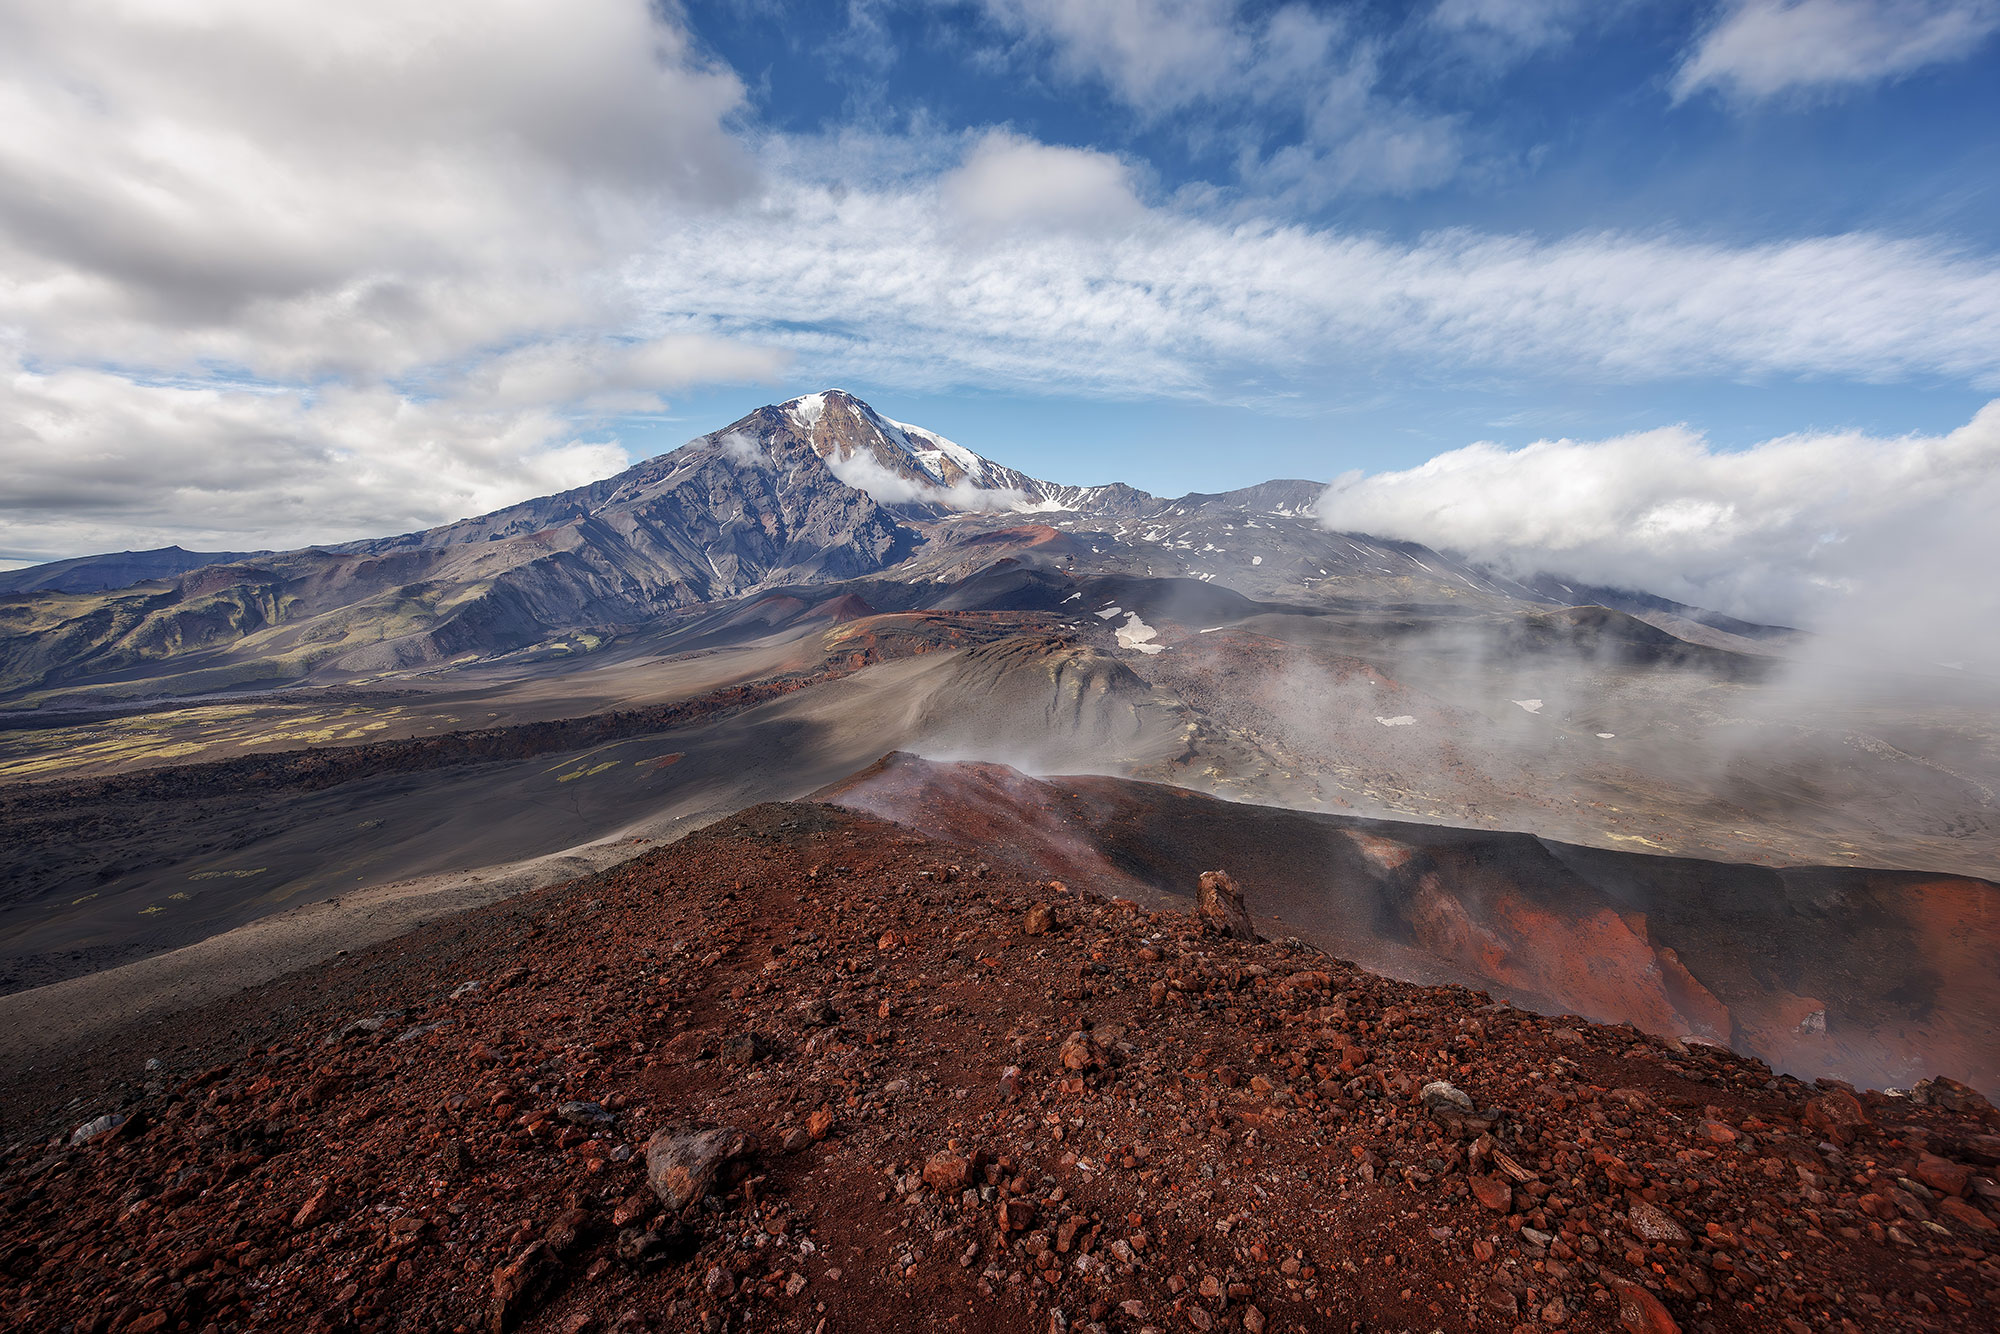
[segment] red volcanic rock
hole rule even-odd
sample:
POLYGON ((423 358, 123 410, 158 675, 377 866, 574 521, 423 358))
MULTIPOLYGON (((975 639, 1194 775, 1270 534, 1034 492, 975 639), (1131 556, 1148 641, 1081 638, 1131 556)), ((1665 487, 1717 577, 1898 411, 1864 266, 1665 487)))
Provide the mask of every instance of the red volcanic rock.
POLYGON ((1097 1069, 1103 1064, 1104 1054, 1099 1044, 1087 1032, 1079 1031, 1071 1034, 1064 1042, 1058 1053, 1058 1058, 1063 1068, 1077 1072, 1086 1072, 1097 1069))
POLYGON ((1631 1334, 1680 1334, 1680 1327, 1658 1299, 1650 1292, 1637 1284, 1624 1281, 1614 1281, 1613 1288, 1619 1303, 1618 1319, 1620 1328, 1631 1334))
POLYGON ((1921 1155, 1913 1174, 1916 1180, 1945 1195, 1963 1196, 1971 1179, 1971 1169, 1967 1166, 1928 1153, 1921 1155))
POLYGON ((1735 1143, 1740 1137, 1734 1129, 1723 1123, 1712 1120, 1704 1120, 1696 1131, 1698 1137, 1714 1144, 1727 1145, 1735 1143))
POLYGON ((1241 891, 1226 871, 1217 870, 1201 872, 1196 907, 1197 914, 1210 929, 1221 935, 1246 940, 1254 938, 1255 932, 1241 891))
POLYGON ((971 1171, 971 1163, 964 1157, 948 1151, 941 1151, 930 1156, 924 1167, 923 1178, 926 1184, 939 1191, 951 1193, 964 1189, 971 1171))
POLYGON ((654 1133, 644 1146, 648 1182, 670 1210, 681 1212, 707 1195, 724 1166, 744 1154, 747 1142, 743 1133, 727 1127, 703 1130, 686 1127, 666 1127, 654 1133))
POLYGON ((1463 988, 1397 983, 1302 943, 1221 936, 1191 911, 1120 905, 1088 878, 1065 890, 1005 867, 963 876, 964 849, 823 805, 775 805, 747 811, 601 876, 516 897, 256 989, 0 1088, 12 1141, 0 1146, 0 1329, 429 1334, 441 1330, 616 1334, 728 1328, 912 1334, 950 1322, 983 1329, 1339 1330, 1547 1328, 1666 1334, 1686 1326, 1720 1334, 1987 1329, 2000 1317, 2000 1237, 1988 1173, 2000 1149, 1983 1114, 1804 1085, 1723 1049, 1533 1013, 1463 988), (150 1124, 143 1136, 67 1143, 75 1126, 113 1108, 150 1124), (1873 1115, 1845 1152, 1807 1121, 1854 1110, 1873 1115), (1023 936, 1025 913, 1061 894, 1062 934, 1023 936), (129 1076, 157 1051, 176 1063, 135 1092, 129 1076), (729 1064, 731 1038, 768 1035, 758 1059, 729 1064))
POLYGON ((1819 1132, 1837 1144, 1851 1144, 1859 1131, 1870 1124, 1867 1113, 1853 1093, 1834 1086, 1810 1100, 1806 1106, 1803 1119, 1806 1126, 1819 1132))
POLYGON ((1952 1197, 1947 1197, 1939 1203, 1939 1211, 1954 1220, 1980 1231, 1993 1232, 2000 1229, 1991 1216, 1963 1200, 1952 1197))
POLYGON ((1910 1097, 1920 1105, 1935 1106, 1956 1112, 1981 1114, 1993 1112, 1992 1104, 1977 1091, 1954 1079, 1940 1076, 1919 1081, 1910 1091, 1910 1097))
POLYGON ((1475 1175, 1469 1180, 1472 1193, 1481 1205, 1490 1210, 1504 1214, 1510 1210, 1512 1201, 1512 1187, 1505 1177, 1497 1175, 1475 1175))
POLYGON ((1646 1242, 1680 1246, 1688 1245, 1691 1239, 1684 1228, 1656 1206, 1642 1200, 1633 1202, 1628 1211, 1629 1226, 1634 1235, 1646 1242))

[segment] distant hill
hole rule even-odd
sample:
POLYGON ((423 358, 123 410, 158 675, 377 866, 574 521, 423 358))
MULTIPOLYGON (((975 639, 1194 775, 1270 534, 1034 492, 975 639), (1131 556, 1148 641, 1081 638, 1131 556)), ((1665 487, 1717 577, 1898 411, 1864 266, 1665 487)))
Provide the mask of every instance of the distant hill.
POLYGON ((262 552, 199 552, 173 545, 159 549, 102 554, 40 564, 0 573, 0 594, 43 592, 94 592, 127 587, 144 582, 171 579, 192 570, 214 564, 235 562, 270 553, 262 552))

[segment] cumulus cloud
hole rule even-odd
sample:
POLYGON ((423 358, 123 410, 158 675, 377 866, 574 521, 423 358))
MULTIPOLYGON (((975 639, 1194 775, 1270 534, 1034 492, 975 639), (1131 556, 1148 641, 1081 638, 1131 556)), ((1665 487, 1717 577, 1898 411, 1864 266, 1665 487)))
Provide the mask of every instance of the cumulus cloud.
POLYGON ((43 354, 156 366, 220 361, 267 375, 402 371, 536 332, 615 316, 616 293, 588 277, 669 213, 740 198, 753 184, 749 161, 722 124, 743 102, 738 79, 695 61, 684 32, 633 0, 574 7, 451 0, 415 7, 374 0, 327 6, 300 0, 200 0, 165 7, 84 0, 58 6, 7 6, 0 18, 0 276, 8 317, 43 354))
POLYGON ((976 142, 960 167, 940 180, 940 198, 951 217, 981 229, 1009 229, 1018 227, 1096 229, 1131 223, 1145 211, 1134 191, 1130 169, 1117 156, 1095 151, 1048 145, 1004 131, 993 131, 976 142))
POLYGON ((1597 584, 1636 588, 1755 620, 1804 625, 1874 651, 1900 650, 1930 661, 1972 661, 2000 669, 2000 583, 1994 580, 1993 514, 2000 505, 2000 402, 1994 402, 1962 428, 1941 436, 1791 435, 1736 452, 1716 449, 1698 433, 1679 426, 1602 441, 1545 440, 1515 451, 1479 443, 1438 456, 1414 470, 1337 478, 1318 505, 1328 527, 1414 541, 1488 560, 1524 578, 1545 571, 1597 584))
POLYGON ((5 419, 10 546, 62 556, 169 535, 237 546, 363 536, 458 516, 614 470, 625 458, 564 417, 660 406, 659 392, 705 381, 769 378, 784 356, 640 310, 618 268, 679 219, 739 202, 757 189, 754 163, 728 125, 744 106, 738 78, 701 60, 672 14, 640 0, 561 6, 518 0, 445 0, 416 7, 380 0, 190 0, 172 5, 76 0, 76 4, 0 6, 0 368, 11 375, 5 419))
POLYGON ((1993 0, 1734 0, 1702 35, 1673 78, 1676 100, 1710 88, 1750 101, 1794 91, 1850 87, 1902 76, 1929 65, 1964 60, 1975 54, 2000 25, 2000 4, 1993 0))
POLYGON ((426 527, 604 477, 624 467, 625 453, 614 444, 580 439, 572 422, 548 409, 488 409, 454 400, 411 398, 382 385, 250 391, 199 384, 142 383, 105 371, 75 368, 36 373, 17 364, 0 370, 0 454, 8 461, 0 508, 6 557, 40 560, 90 552, 178 544, 194 549, 282 549, 426 527))

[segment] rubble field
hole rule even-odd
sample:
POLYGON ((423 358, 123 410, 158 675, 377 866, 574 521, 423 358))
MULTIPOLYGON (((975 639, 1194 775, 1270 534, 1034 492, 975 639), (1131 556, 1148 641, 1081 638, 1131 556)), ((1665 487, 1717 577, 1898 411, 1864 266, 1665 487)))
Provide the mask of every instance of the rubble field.
POLYGON ((1959 1331, 2000 1324, 2000 1118, 1977 1092, 1943 1079, 1892 1095, 1797 1081, 1724 1049, 1527 1012, 1468 989, 1395 983, 1288 939, 1260 939, 1231 878, 1189 865, 1187 907, 1155 908, 977 860, 904 827, 820 804, 760 805, 614 870, 475 910, 82 1051, 7 1088, 0 1179, 0 1328, 102 1334, 208 1331, 1063 1331, 1959 1331))

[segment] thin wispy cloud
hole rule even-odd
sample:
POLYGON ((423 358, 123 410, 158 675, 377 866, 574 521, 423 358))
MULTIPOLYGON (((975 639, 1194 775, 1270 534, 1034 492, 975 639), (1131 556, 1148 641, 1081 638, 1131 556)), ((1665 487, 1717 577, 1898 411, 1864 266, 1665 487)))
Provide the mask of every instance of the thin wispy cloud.
POLYGON ((2000 4, 1992 0, 1731 0, 1701 38, 1673 78, 1673 91, 1681 99, 1710 88, 1744 100, 1759 100, 1796 92, 1825 92, 1901 77, 1930 65, 1966 61, 1982 50, 2000 25, 2000 4))
POLYGON ((1947 375, 2000 386, 2000 267, 1941 245, 1863 235, 1739 247, 1611 234, 1548 242, 1454 231, 1406 245, 1332 229, 1213 220, 1172 209, 1152 209, 1109 231, 964 235, 941 211, 952 207, 925 186, 882 193, 816 186, 774 192, 762 207, 700 219, 636 274, 649 305, 659 310, 706 309, 734 335, 793 346, 803 366, 853 364, 927 385, 1060 383, 1079 392, 1233 398, 1232 373, 1251 363, 1279 377, 1327 364, 1429 364, 1440 374, 1537 367, 1611 381, 1704 374, 1947 375))

